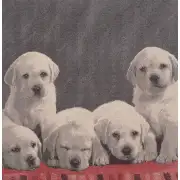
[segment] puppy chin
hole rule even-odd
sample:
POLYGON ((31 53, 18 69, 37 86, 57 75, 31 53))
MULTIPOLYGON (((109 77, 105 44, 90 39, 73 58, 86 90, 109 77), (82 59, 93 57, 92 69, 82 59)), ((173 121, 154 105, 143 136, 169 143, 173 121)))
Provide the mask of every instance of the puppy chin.
POLYGON ((149 94, 154 95, 158 95, 164 92, 164 91, 167 87, 167 85, 158 84, 156 85, 152 84, 151 86, 150 84, 150 87, 148 91, 149 94))

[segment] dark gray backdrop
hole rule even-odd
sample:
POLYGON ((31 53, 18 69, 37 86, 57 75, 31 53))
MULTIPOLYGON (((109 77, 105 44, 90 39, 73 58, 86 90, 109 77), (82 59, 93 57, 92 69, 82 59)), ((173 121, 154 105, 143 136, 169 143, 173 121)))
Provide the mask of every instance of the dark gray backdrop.
MULTIPOLYGON (((93 109, 98 105, 107 101, 117 99, 125 100, 130 103, 132 98, 132 87, 126 80, 125 75, 130 62, 136 54, 139 51, 146 46, 159 46, 169 51, 177 56, 177 44, 178 40, 177 23, 177 0, 3 0, 3 69, 2 74, 4 77, 5 72, 11 63, 21 54, 31 50, 39 51, 48 55, 59 65, 61 72, 56 82, 57 88, 57 104, 58 110, 74 106, 82 106, 86 108, 93 109)), ((3 82, 3 106, 9 94, 9 89, 3 82)))

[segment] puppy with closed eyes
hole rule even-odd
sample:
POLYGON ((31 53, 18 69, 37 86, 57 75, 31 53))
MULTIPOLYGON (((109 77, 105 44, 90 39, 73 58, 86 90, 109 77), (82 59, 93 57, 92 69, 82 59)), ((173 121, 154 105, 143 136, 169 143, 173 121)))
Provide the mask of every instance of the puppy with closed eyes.
POLYGON ((55 121, 47 121, 49 123, 42 132, 43 140, 43 153, 44 151, 43 158, 45 162, 46 162, 48 166, 58 167, 67 169, 77 171, 85 169, 89 167, 89 165, 104 165, 109 163, 107 154, 102 147, 101 144, 94 131, 94 125, 93 116, 92 112, 80 107, 75 107, 77 108, 72 108, 64 110, 58 113, 55 118, 55 121), (51 125, 49 122, 52 122, 51 125))
POLYGON ((5 168, 9 168, 19 170, 32 170, 38 167, 39 167, 40 163, 41 155, 41 144, 38 138, 34 132, 27 128, 23 126, 20 126, 14 123, 10 120, 8 116, 7 116, 3 113, 2 122, 3 126, 2 131, 2 159, 3 167, 5 168))
POLYGON ((136 112, 135 108, 126 103, 122 101, 118 100, 103 104, 94 110, 95 124, 95 131, 101 141, 107 148, 113 156, 120 160, 127 162, 137 163, 141 163, 141 162, 154 160, 157 156, 157 147, 155 137, 153 133, 150 130, 149 124, 146 121, 140 114, 136 112))
POLYGON ((4 78, 5 83, 10 87, 10 95, 5 105, 5 109, 4 110, 13 121, 16 124, 25 126, 33 130, 37 128, 35 127, 40 124, 42 119, 47 116, 56 113, 56 92, 54 82, 57 77, 59 73, 59 68, 49 57, 44 54, 37 52, 28 52, 23 54, 16 59, 11 65, 7 71, 4 78))
POLYGON ((175 154, 175 146, 170 144, 173 143, 171 134, 175 133, 175 130, 177 134, 177 124, 174 122, 177 122, 177 100, 178 96, 177 89, 177 83, 175 83, 178 78, 178 64, 177 60, 175 56, 164 50, 156 47, 146 47, 137 54, 131 63, 127 73, 127 79, 132 83, 134 87, 133 102, 137 111, 145 117, 148 122, 155 133, 157 138, 163 138, 163 141, 169 141, 169 147, 174 148, 174 150, 170 150, 169 151, 167 147, 164 153, 160 153, 160 158, 157 158, 157 162, 165 163, 174 161, 177 157, 175 154), (162 111, 167 111, 169 115, 165 118, 165 114, 163 118, 158 118, 161 116, 158 114, 163 114, 162 111), (170 107, 171 106, 167 104, 171 104, 174 110, 171 112, 170 107), (172 115, 175 119, 169 118, 167 117, 172 115), (168 136, 168 138, 164 138, 168 136))

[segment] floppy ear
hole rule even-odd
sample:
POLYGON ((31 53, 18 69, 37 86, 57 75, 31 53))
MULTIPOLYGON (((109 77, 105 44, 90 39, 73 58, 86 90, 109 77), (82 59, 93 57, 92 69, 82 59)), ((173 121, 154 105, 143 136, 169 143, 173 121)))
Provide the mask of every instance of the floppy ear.
POLYGON ((56 64, 51 60, 50 59, 49 66, 51 73, 51 82, 54 82, 58 76, 60 71, 58 66, 56 65, 58 64, 56 64))
POLYGON ((126 75, 128 81, 131 82, 131 83, 134 87, 136 84, 136 78, 135 80, 136 76, 136 60, 134 60, 131 62, 126 75))
POLYGON ((128 81, 130 81, 133 86, 137 85, 136 84, 136 66, 139 60, 143 60, 146 55, 147 48, 142 49, 140 52, 137 53, 137 54, 134 58, 130 64, 129 68, 128 68, 126 76, 128 81))
POLYGON ((178 62, 175 56, 171 54, 170 53, 169 58, 170 59, 172 66, 172 77, 176 82, 178 79, 178 62))
POLYGON ((37 144, 38 146, 38 156, 40 159, 41 161, 42 157, 42 146, 39 140, 37 144))
POLYGON ((16 85, 15 84, 16 75, 15 70, 17 69, 15 69, 18 59, 16 59, 10 66, 7 70, 4 77, 4 81, 7 85, 12 86, 16 85))
POLYGON ((148 135, 148 134, 150 127, 148 123, 144 123, 142 124, 141 125, 141 142, 144 146, 145 139, 148 135))
POLYGON ((94 129, 96 133, 98 138, 99 138, 102 143, 106 145, 107 141, 106 143, 107 139, 107 134, 108 126, 110 122, 108 119, 99 119, 95 125, 94 124, 94 129))
POLYGON ((50 136, 45 139, 43 145, 43 159, 46 151, 47 154, 48 152, 48 157, 44 157, 47 159, 53 159, 57 156, 56 152, 56 148, 57 140, 59 136, 58 129, 54 131, 50 134, 50 136))

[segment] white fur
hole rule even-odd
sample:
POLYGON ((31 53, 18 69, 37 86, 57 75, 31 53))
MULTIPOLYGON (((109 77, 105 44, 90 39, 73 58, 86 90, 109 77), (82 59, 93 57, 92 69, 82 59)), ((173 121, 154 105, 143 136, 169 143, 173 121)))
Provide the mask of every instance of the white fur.
POLYGON ((17 125, 11 121, 9 117, 4 113, 3 112, 2 122, 3 126, 2 131, 2 152, 3 166, 7 168, 10 168, 20 170, 31 170, 36 168, 39 167, 40 163, 41 155, 41 144, 38 138, 34 132, 27 128, 26 127, 17 125), (30 166, 28 163, 27 158, 31 155, 34 159, 34 164, 30 166), (13 147, 18 147, 20 148, 20 152, 12 152, 13 147), (35 147, 31 147, 31 142, 36 143, 35 147))
POLYGON ((25 126, 33 130, 35 129, 37 125, 42 123, 41 121, 44 117, 49 116, 56 113, 56 92, 54 84, 54 81, 58 75, 59 71, 58 67, 49 57, 44 54, 37 52, 27 52, 16 59, 9 68, 6 73, 4 79, 5 83, 10 87, 10 95, 5 105, 5 109, 4 110, 8 115, 16 124, 25 126), (37 97, 33 93, 32 89, 35 84, 42 86, 42 91, 41 96, 37 97), (46 72, 48 76, 44 77, 40 76, 41 72, 46 72), (23 78, 24 74, 28 74, 29 78, 27 79, 23 78))
POLYGON ((138 163, 144 161, 148 161, 152 160, 156 157, 157 153, 157 149, 154 135, 150 131, 149 125, 146 121, 140 114, 136 112, 135 108, 126 103, 122 101, 117 100, 107 103, 100 106, 93 112, 95 117, 95 130, 98 136, 103 144, 107 145, 112 154, 117 158, 123 160, 129 160, 134 159, 134 163, 138 163), (133 149, 130 159, 121 152, 123 148, 127 145, 133 149), (117 131, 120 136, 120 140, 114 140, 114 137, 112 137, 112 132, 117 131), (137 131, 139 134, 134 140, 131 136, 131 131, 137 131), (145 147, 145 152, 142 147, 143 143, 145 147), (151 142, 151 148, 150 148, 149 142, 151 142))
POLYGON ((176 141, 177 133, 177 122, 178 118, 177 114, 177 110, 178 102, 177 104, 178 94, 177 80, 178 72, 177 70, 178 66, 177 59, 173 55, 166 51, 162 49, 154 47, 147 47, 138 53, 132 62, 130 66, 127 74, 128 78, 134 86, 133 103, 137 111, 145 117, 148 122, 155 133, 157 137, 164 137, 161 148, 161 151, 157 161, 161 163, 170 162, 177 160, 177 139, 176 141), (148 82, 147 76, 148 72, 153 72, 158 72, 160 79, 160 85, 163 85, 162 88, 157 88, 148 82), (142 64, 147 66, 147 72, 143 76, 137 74, 140 74, 138 69, 142 64), (159 64, 163 63, 167 64, 167 68, 164 70, 158 70, 159 64), (133 65, 134 72, 131 71, 133 65), (171 68, 169 65, 170 62, 171 68))
POLYGON ((61 111, 51 118, 52 120, 47 120, 42 131, 43 143, 43 149, 45 162, 50 166, 54 166, 74 170, 81 170, 87 168, 89 165, 89 161, 92 155, 92 164, 103 165, 108 163, 108 158, 105 151, 101 146, 100 142, 96 135, 94 131, 94 127, 93 114, 88 110, 80 107, 76 107, 61 111), (81 163, 79 167, 75 169, 71 166, 70 161, 73 157, 77 157, 81 159, 81 163), (89 148, 89 151, 82 151, 83 147, 89 148), (61 146, 67 146, 70 150, 68 151, 61 146), (47 150, 49 153, 48 157, 45 157, 47 150))

